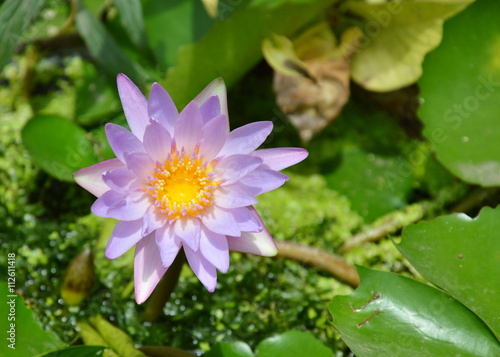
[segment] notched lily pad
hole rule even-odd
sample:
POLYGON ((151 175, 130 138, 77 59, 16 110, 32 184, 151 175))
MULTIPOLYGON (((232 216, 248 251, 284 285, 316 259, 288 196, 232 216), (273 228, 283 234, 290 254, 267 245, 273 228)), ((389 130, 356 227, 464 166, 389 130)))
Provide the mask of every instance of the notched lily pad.
POLYGON ((63 118, 55 116, 44 116, 40 115, 31 119, 22 130, 22 137, 23 143, 26 148, 35 161, 46 171, 57 179, 65 181, 73 182, 72 173, 80 169, 95 164, 97 159, 92 147, 91 143, 87 137, 87 133, 81 128, 72 122, 63 118))
POLYGON ((500 250, 500 208, 493 209, 488 207, 482 210, 477 218, 473 219, 464 214, 457 214, 441 217, 429 222, 422 222, 407 227, 403 232, 403 238, 398 247, 407 260, 427 279, 449 293, 473 311, 488 324, 493 331, 500 337, 500 280, 498 279, 500 250))
POLYGON ((396 274, 377 271, 358 267, 361 283, 354 293, 348 296, 336 296, 329 307, 333 317, 333 324, 340 332, 344 340, 357 357, 377 357, 390 350, 404 356, 494 356, 500 354, 500 344, 484 323, 470 310, 447 294, 435 288, 396 274))
POLYGON ((424 64, 424 74, 419 82, 421 89, 423 103, 419 112, 419 116, 425 124, 424 135, 433 145, 439 161, 454 174, 467 182, 487 186, 500 186, 500 126, 498 121, 500 114, 499 106, 500 100, 500 23, 497 16, 500 11, 500 3, 495 1, 478 1, 467 8, 465 12, 446 22, 443 44, 428 56, 424 64))

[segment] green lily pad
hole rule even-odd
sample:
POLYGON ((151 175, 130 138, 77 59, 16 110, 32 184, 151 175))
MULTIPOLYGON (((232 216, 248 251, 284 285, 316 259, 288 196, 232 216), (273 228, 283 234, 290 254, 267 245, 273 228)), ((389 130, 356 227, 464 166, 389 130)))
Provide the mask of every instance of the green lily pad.
POLYGON ((348 11, 362 17, 366 20, 361 27, 365 34, 359 45, 358 51, 353 55, 351 65, 352 78, 359 84, 369 90, 383 92, 398 89, 416 82, 422 74, 422 64, 425 55, 433 49, 441 42, 443 21, 461 10, 473 0, 451 1, 430 1, 426 0, 406 2, 379 2, 357 1, 352 0, 347 2, 346 7, 348 11))
POLYGON ((204 357, 255 357, 250 347, 246 343, 242 342, 219 342, 212 347, 208 353, 204 354, 204 357))
POLYGON ((344 340, 357 357, 377 357, 387 354, 406 356, 493 356, 500 355, 500 344, 485 324, 470 310, 447 294, 435 288, 396 274, 377 271, 358 267, 361 283, 354 293, 348 296, 336 296, 329 307, 333 317, 333 324, 340 332, 344 340))
POLYGON ((288 332, 272 337, 266 339, 258 344, 256 357, 300 357, 304 356, 327 357, 333 357, 333 351, 328 348, 319 340, 309 333, 301 331, 288 331, 288 332))
POLYGON ((43 169, 56 178, 64 181, 73 182, 73 172, 96 163, 97 159, 86 133, 83 129, 66 119, 55 116, 36 116, 30 120, 22 130, 22 139, 24 145, 32 157, 43 169))
POLYGON ((438 159, 454 174, 466 181, 484 186, 500 186, 500 126, 498 122, 500 111, 500 60, 500 23, 497 16, 500 11, 500 3, 496 1, 478 1, 445 24, 443 41, 437 50, 428 55, 424 63, 424 74, 419 82, 422 92, 423 103, 419 112, 419 116, 425 124, 424 134, 433 144, 438 159))
POLYGON ((328 348, 319 340, 309 333, 301 331, 288 331, 288 332, 265 339, 258 344, 255 355, 247 344, 243 342, 236 342, 230 343, 220 342, 214 345, 210 351, 203 356, 208 357, 300 357, 304 356, 327 357, 333 357, 333 351, 328 348))
POLYGON ((0 328, 4 336, 0 345, 0 356, 18 357, 35 356, 66 346, 54 333, 53 333, 42 328, 40 324, 36 321, 33 311, 26 306, 21 296, 17 295, 13 289, 12 291, 6 282, 0 282, 0 291, 2 298, 2 317, 0 320, 0 328))
POLYGON ((473 219, 463 214, 456 214, 442 217, 430 222, 422 222, 407 227, 403 233, 403 238, 398 247, 401 252, 410 262, 425 278, 446 291, 473 311, 500 337, 500 282, 499 277, 500 268, 500 208, 492 209, 487 207, 482 210, 477 218, 473 219))

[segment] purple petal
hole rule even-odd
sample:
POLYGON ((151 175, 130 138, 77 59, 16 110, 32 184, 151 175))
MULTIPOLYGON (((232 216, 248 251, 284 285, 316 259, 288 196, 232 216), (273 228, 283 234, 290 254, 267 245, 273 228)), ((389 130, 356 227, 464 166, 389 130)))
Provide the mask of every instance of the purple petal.
POLYGON ((228 237, 229 250, 253 254, 264 256, 273 256, 277 254, 278 250, 276 244, 268 231, 265 227, 256 211, 252 212, 256 218, 260 221, 263 228, 261 232, 256 233, 242 232, 240 237, 235 236, 231 237, 228 237))
POLYGON ((112 190, 108 190, 95 201, 91 208, 92 213, 98 216, 103 217, 109 217, 108 212, 109 208, 120 203, 125 200, 125 193, 117 192, 112 190))
POLYGON ((143 220, 139 219, 134 221, 119 221, 115 227, 109 239, 105 252, 106 257, 109 259, 114 259, 122 255, 135 245, 143 236, 141 233, 142 221, 143 220))
POLYGON ((200 254, 202 253, 192 251, 189 247, 185 247, 184 250, 189 264, 191 268, 198 278, 209 292, 213 292, 215 290, 217 279, 217 275, 216 268, 206 259, 200 254))
POLYGON ((194 217, 183 217, 176 220, 173 227, 175 235, 179 237, 187 246, 195 252, 197 252, 199 247, 200 237, 200 222, 198 218, 194 217))
POLYGON ((277 255, 278 249, 272 237, 269 233, 265 227, 263 231, 256 233, 242 232, 240 237, 233 237, 229 236, 228 241, 229 249, 232 251, 247 253, 263 256, 272 256, 277 255))
POLYGON ((150 234, 139 241, 136 246, 134 262, 134 274, 135 296, 137 304, 141 304, 149 297, 167 269, 163 267, 158 249, 153 234, 150 234))
POLYGON ((174 129, 174 136, 177 148, 184 148, 185 152, 189 154, 193 151, 199 140, 201 132, 202 122, 201 116, 198 105, 192 101, 186 106, 180 114, 174 129))
POLYGON ((270 149, 264 149, 258 150, 252 153, 252 155, 262 158, 265 165, 267 165, 270 169, 278 171, 293 165, 305 159, 308 155, 307 150, 300 148, 272 148, 270 149))
POLYGON ((226 88, 223 78, 217 78, 208 85, 194 100, 200 107, 211 97, 214 95, 219 98, 220 106, 220 114, 224 114, 228 117, 227 101, 227 97, 226 88))
POLYGON ((149 117, 155 119, 171 134, 173 134, 173 129, 178 116, 178 111, 173 101, 170 96, 160 84, 154 83, 151 89, 148 102, 148 109, 149 117))
POLYGON ((221 150, 220 155, 249 154, 259 147, 265 140, 272 130, 273 126, 272 122, 268 121, 262 121, 245 125, 236 129, 229 133, 223 149, 221 150))
POLYGON ((115 170, 126 166, 118 159, 114 158, 114 159, 107 160, 80 170, 74 173, 74 180, 82 187, 97 197, 101 196, 103 194, 107 191, 109 191, 109 186, 106 185, 102 179, 102 174, 105 172, 115 170))
POLYGON ((216 205, 225 208, 230 208, 243 207, 255 204, 259 201, 252 195, 243 187, 237 183, 228 186, 220 187, 214 192, 214 200, 216 205))
POLYGON ((166 159, 171 150, 171 146, 172 142, 171 136, 167 130, 161 124, 154 120, 151 120, 150 124, 146 128, 144 138, 144 147, 149 156, 155 161, 163 163, 166 159))
POLYGON ((155 237, 158 249, 159 249, 160 253, 161 260, 163 267, 168 268, 173 262, 182 246, 182 242, 173 232, 173 226, 166 225, 161 228, 156 230, 155 237))
POLYGON ((159 211, 154 205, 150 205, 147 210, 143 218, 142 223, 142 235, 144 236, 151 233, 156 230, 164 226, 166 222, 166 218, 159 211))
POLYGON ((268 169, 257 169, 247 174, 241 178, 239 182, 245 185, 249 188, 252 195, 258 195, 275 189, 281 186, 289 179, 288 176, 276 171, 268 169))
POLYGON ((203 225, 211 231, 219 234, 226 235, 239 236, 241 232, 237 223, 233 216, 229 212, 228 210, 216 206, 212 206, 204 209, 203 213, 201 215, 203 225))
POLYGON ((229 267, 229 252, 227 240, 226 236, 214 233, 205 229, 201 229, 200 247, 200 251, 203 256, 222 273, 226 273, 229 267))
MULTIPOLYGON (((204 124, 208 122, 215 117, 219 115, 220 115, 220 101, 218 96, 214 95, 213 95, 207 99, 202 105, 199 105, 203 121, 204 124)), ((229 129, 229 125, 227 122, 226 125, 225 129, 229 129)), ((230 131, 226 131, 227 134, 230 131)))
POLYGON ((119 74, 117 77, 118 90, 122 105, 127 121, 132 132, 136 137, 142 140, 144 133, 146 127, 149 123, 148 109, 147 108, 148 104, 146 99, 142 93, 132 81, 128 77, 123 74, 119 74))
POLYGON ((114 218, 120 220, 128 221, 137 220, 143 217, 147 210, 151 204, 151 200, 150 195, 145 192, 133 192, 126 195, 125 199, 111 206, 107 211, 107 217, 114 218))
POLYGON ((239 179, 255 169, 262 164, 262 160, 256 157, 248 155, 232 155, 224 158, 216 165, 214 169, 214 173, 220 178, 224 180, 223 186, 225 185, 229 185, 239 180, 239 179))
POLYGON ((117 158, 122 162, 125 163, 124 157, 126 153, 145 152, 144 147, 142 143, 136 136, 126 129, 118 125, 111 123, 105 124, 106 135, 108 139, 110 145, 117 158))
POLYGON ((261 232, 264 227, 261 221, 256 213, 254 208, 250 206, 251 207, 242 207, 233 209, 232 208, 230 212, 233 216, 238 224, 241 231, 244 232, 261 232))
POLYGON ((211 120, 203 126, 201 136, 205 140, 201 143, 200 150, 200 154, 205 155, 205 161, 210 161, 215 158, 222 148, 226 140, 227 132, 227 128, 226 130, 228 120, 225 115, 219 115, 211 120))
POLYGON ((130 154, 125 154, 125 161, 129 169, 133 171, 137 177, 141 182, 146 183, 148 176, 152 176, 154 173, 155 164, 151 159, 148 154, 144 153, 134 153, 130 154))
POLYGON ((128 168, 124 167, 116 170, 106 172, 102 175, 102 179, 106 184, 110 188, 118 192, 124 192, 136 188, 140 187, 140 182, 138 182, 135 174, 128 168))

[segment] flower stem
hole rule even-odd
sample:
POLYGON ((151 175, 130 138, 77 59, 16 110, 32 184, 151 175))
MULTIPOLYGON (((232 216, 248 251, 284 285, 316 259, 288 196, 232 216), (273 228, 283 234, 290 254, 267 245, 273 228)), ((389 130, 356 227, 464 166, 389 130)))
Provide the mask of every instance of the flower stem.
POLYGON ((149 299, 143 313, 143 317, 145 321, 154 322, 161 316, 164 306, 168 301, 178 282, 179 278, 185 259, 185 255, 183 251, 180 251, 172 264, 168 269, 149 299))
POLYGON ((337 279, 345 283, 354 288, 358 286, 360 281, 359 276, 354 266, 346 262, 341 257, 318 248, 295 242, 285 241, 276 241, 278 248, 277 258, 283 258, 292 259, 302 263, 311 265, 316 268, 323 270, 329 273, 337 279))

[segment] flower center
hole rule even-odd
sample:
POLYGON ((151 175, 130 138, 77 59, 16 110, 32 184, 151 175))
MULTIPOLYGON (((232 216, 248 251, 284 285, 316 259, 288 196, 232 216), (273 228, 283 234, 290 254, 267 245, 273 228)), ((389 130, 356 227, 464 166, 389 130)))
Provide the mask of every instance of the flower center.
POLYGON ((220 182, 215 180, 211 163, 205 163, 196 150, 190 158, 185 153, 172 150, 172 152, 164 163, 157 163, 153 177, 148 177, 150 185, 148 189, 152 197, 155 201, 155 206, 159 208, 161 213, 167 214, 169 219, 174 220, 187 215, 195 216, 199 215, 204 208, 209 206, 213 203, 212 198, 214 190, 219 186, 220 182))

